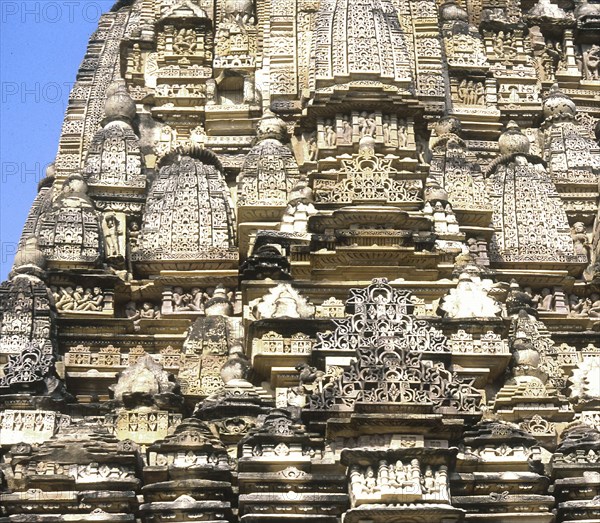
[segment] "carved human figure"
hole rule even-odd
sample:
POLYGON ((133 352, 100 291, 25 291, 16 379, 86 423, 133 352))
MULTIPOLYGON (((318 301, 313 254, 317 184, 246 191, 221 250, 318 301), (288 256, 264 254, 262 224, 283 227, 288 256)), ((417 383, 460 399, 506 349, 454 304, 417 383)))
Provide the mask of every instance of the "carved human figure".
POLYGON ((367 114, 368 113, 364 112, 359 115, 357 121, 361 139, 364 135, 366 124, 366 120, 367 114))
POLYGON ((585 77, 588 80, 600 80, 600 46, 595 44, 589 48, 582 52, 585 77))
POLYGON ((375 114, 372 113, 367 116, 365 120, 365 131, 364 136, 368 136, 375 137, 376 135, 376 123, 375 114))
POLYGON ((510 60, 516 55, 516 49, 514 45, 514 41, 513 34, 508 31, 505 35, 504 45, 504 49, 503 49, 505 57, 510 60))
POLYGON ((549 288, 543 288, 541 292, 540 300, 538 301, 537 308, 541 310, 549 311, 553 311, 554 300, 554 296, 549 288))
POLYGON ((571 237, 573 240, 575 254, 586 255, 589 259, 590 249, 591 246, 587 234, 585 224, 582 222, 575 222, 571 228, 571 237))
POLYGON ((590 318, 600 318, 600 294, 595 293, 591 294, 589 299, 590 305, 589 304, 588 314, 590 318))
POLYGON ((317 159, 317 155, 318 149, 316 136, 313 132, 307 142, 307 155, 308 161, 314 161, 317 159))
POLYGON ((408 133, 406 120, 399 120, 398 125, 398 131, 399 147, 402 148, 406 148, 408 144, 408 133))
POLYGON ((405 468, 401 460, 397 460, 395 466, 395 480, 398 487, 402 488, 408 480, 405 468))
POLYGON ((466 103, 469 105, 473 105, 475 100, 475 98, 474 91, 475 93, 474 82, 470 79, 467 83, 467 94, 466 103))
POLYGON ((210 79, 206 81, 206 95, 207 105, 213 105, 217 104, 217 94, 216 83, 214 79, 210 79))
POLYGON ((203 312, 204 310, 203 299, 205 295, 200 288, 192 288, 191 292, 192 300, 189 306, 191 310, 203 312))
POLYGON ((191 310, 190 305, 191 297, 188 293, 184 293, 182 287, 175 287, 172 294, 173 310, 178 311, 187 311, 191 310))
POLYGON ((429 494, 433 493, 435 489, 435 481, 431 467, 427 466, 424 474, 422 480, 422 486, 425 492, 429 494))
POLYGON ((102 228, 104 234, 107 259, 114 258, 124 257, 124 252, 122 252, 122 239, 123 231, 120 222, 114 213, 110 213, 105 216, 102 228))
POLYGON ((503 58, 504 56, 504 48, 505 44, 504 37, 504 33, 503 31, 499 31, 496 36, 493 43, 494 52, 499 58, 503 58))
POLYGON ((196 35, 195 31, 191 29, 182 28, 176 33, 173 44, 173 49, 176 53, 181 54, 191 54, 195 52, 197 48, 196 35))
POLYGON ((131 301, 126 304, 125 309, 125 316, 129 319, 135 322, 136 321, 140 319, 141 315, 136 306, 136 302, 131 301))
MULTIPOLYGON (((93 290, 87 289, 81 299, 77 308, 78 310, 99 312, 103 310, 104 302, 104 296, 101 288, 96 286, 93 290)), ((82 289, 79 286, 78 289, 82 289)))
POLYGON ((376 131, 376 123, 374 114, 370 114, 363 110, 358 119, 359 130, 361 138, 368 136, 375 137, 376 131))
POLYGON ((477 82, 475 86, 475 104, 480 105, 485 105, 485 88, 483 83, 481 82, 477 82))
POLYGON ((324 139, 326 146, 331 147, 335 147, 337 140, 337 135, 333 127, 331 120, 326 120, 324 128, 324 139))
POLYGON ((385 142, 383 143, 387 145, 391 143, 391 124, 390 117, 386 115, 386 116, 383 117, 382 126, 383 140, 385 142))
POLYGON ((569 311, 570 309, 569 316, 572 317, 587 317, 589 309, 589 304, 586 299, 581 298, 574 294, 570 294, 568 299, 569 311))
POLYGON ((74 291, 72 287, 68 286, 67 288, 62 287, 54 294, 55 302, 56 309, 60 311, 70 311, 75 310, 76 306, 77 305, 73 296, 74 291))
POLYGON ((160 316, 160 312, 156 310, 151 302, 144 302, 139 312, 141 318, 148 319, 154 319, 160 316))
POLYGON ((468 95, 467 80, 463 78, 458 85, 457 90, 457 97, 459 102, 462 103, 466 104, 468 99, 468 95))
POLYGON ((72 295, 75 302, 75 309, 77 310, 81 310, 81 308, 85 300, 85 292, 83 287, 81 286, 76 286, 74 290, 72 295))
POLYGON ((342 124, 341 141, 346 144, 352 143, 352 127, 349 120, 350 120, 348 116, 344 116, 342 120, 342 124))
POLYGON ((416 146, 417 158, 420 164, 428 164, 427 155, 427 145, 422 138, 416 141, 416 146))
POLYGON ((248 104, 253 104, 261 102, 257 95, 256 84, 254 75, 249 74, 244 77, 243 84, 243 103, 248 104))
POLYGON ((377 481, 375 475, 374 469, 370 466, 366 468, 365 481, 365 488, 367 493, 374 493, 379 490, 378 488, 377 481))

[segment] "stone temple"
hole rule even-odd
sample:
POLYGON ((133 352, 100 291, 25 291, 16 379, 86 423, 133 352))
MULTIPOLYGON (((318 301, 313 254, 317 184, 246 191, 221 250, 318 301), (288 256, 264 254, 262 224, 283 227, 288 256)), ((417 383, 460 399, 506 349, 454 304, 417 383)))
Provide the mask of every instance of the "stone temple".
POLYGON ((0 523, 38 522, 421 523, 600 523, 600 123, 600 3, 586 0, 255 0, 120 0, 102 19, 92 36, 69 101, 57 153, 31 207, 10 278, 0 286, 0 523))

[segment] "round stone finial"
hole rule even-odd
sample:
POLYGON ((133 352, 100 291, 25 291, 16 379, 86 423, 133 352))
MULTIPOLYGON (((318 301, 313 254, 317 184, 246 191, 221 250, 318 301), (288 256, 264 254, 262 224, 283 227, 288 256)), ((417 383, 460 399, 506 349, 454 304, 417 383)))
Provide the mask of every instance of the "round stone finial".
POLYGON ((445 135, 450 134, 460 135, 462 131, 462 126, 460 121, 458 118, 451 116, 447 116, 440 119, 435 125, 435 132, 438 137, 445 135))
POLYGON ((573 100, 559 89, 558 84, 553 84, 548 95, 543 102, 543 114, 545 118, 562 115, 569 115, 574 116, 576 112, 576 106, 573 100))
POLYGON ((13 271, 15 273, 29 272, 26 269, 31 268, 39 270, 43 270, 46 265, 46 258, 45 256, 39 247, 38 238, 31 236, 25 240, 25 243, 18 250, 14 258, 13 271))
POLYGON ((105 107, 105 115, 108 120, 124 119, 129 121, 133 120, 136 114, 136 105, 135 103, 129 94, 124 80, 118 80, 109 85, 106 92, 107 96, 105 107))
POLYGON ((83 194, 87 194, 88 186, 84 178, 79 174, 76 173, 69 176, 65 181, 62 188, 63 192, 68 193, 83 194))
POLYGON ((285 122, 269 109, 268 108, 258 122, 256 132, 258 141, 270 138, 275 139, 283 143, 288 140, 287 126, 285 122))
POLYGON ((376 145, 375 139, 371 136, 365 136, 360 139, 359 144, 359 152, 364 154, 373 155, 375 151, 375 143, 376 145))
POLYGON ((295 186, 291 191, 288 200, 293 201, 298 200, 313 201, 313 192, 308 183, 308 179, 305 177, 300 178, 295 186))
POLYGON ((221 378, 225 384, 230 384, 247 383, 247 379, 250 369, 250 365, 243 351, 234 346, 230 351, 228 359, 222 367, 220 371, 221 378))
POLYGON ((467 11, 463 8, 454 0, 448 0, 440 6, 440 19, 444 22, 460 21, 461 22, 468 22, 468 15, 467 11))
POLYGON ((55 162, 51 162, 53 163, 48 164, 45 171, 45 177, 48 178, 54 178, 56 173, 55 162))
POLYGON ((506 126, 506 130, 500 135, 498 142, 501 155, 520 154, 528 154, 530 147, 530 143, 528 138, 521 131, 517 123, 511 120, 506 126))
POLYGON ((424 193, 424 198, 426 202, 433 202, 440 201, 446 203, 448 202, 448 193, 444 188, 440 186, 438 182, 430 178, 426 182, 424 193))
POLYGON ((213 295, 205 302, 205 312, 206 316, 215 316, 219 315, 226 316, 230 316, 233 312, 233 308, 230 300, 227 295, 227 291, 222 284, 218 284, 213 292, 213 295))
POLYGON ((38 191, 46 187, 51 187, 55 180, 55 174, 56 170, 54 161, 53 163, 48 164, 45 171, 45 175, 38 183, 38 191))
POLYGON ((586 0, 580 0, 577 6, 574 11, 574 16, 578 19, 589 16, 600 16, 600 4, 591 4, 586 0))

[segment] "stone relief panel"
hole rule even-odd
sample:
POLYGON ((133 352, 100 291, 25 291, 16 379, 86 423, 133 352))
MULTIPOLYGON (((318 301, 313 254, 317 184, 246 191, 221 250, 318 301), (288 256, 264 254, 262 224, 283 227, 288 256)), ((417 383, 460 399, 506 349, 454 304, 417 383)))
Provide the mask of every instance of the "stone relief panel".
POLYGON ((598 519, 600 433, 597 331, 600 323, 598 179, 598 4, 584 0, 572 6, 549 1, 411 0, 121 0, 99 20, 70 97, 55 166, 49 167, 27 221, 9 280, 0 286, 0 444, 4 446, 0 478, 0 520, 247 521, 322 519, 324 523, 457 522, 488 518, 556 522, 598 519))
POLYGON ((424 408, 440 412, 474 412, 478 410, 482 395, 469 383, 446 369, 443 362, 433 360, 436 353, 448 352, 448 340, 442 333, 425 320, 417 319, 411 314, 414 308, 409 291, 395 290, 384 280, 375 280, 365 289, 352 289, 347 304, 354 312, 342 320, 334 320, 336 327, 335 331, 319 335, 314 350, 355 350, 356 358, 347 369, 340 369, 334 374, 330 371, 317 378, 319 387, 308 399, 309 409, 340 410, 353 410, 358 403, 371 404, 375 409, 378 402, 420 405, 424 408))

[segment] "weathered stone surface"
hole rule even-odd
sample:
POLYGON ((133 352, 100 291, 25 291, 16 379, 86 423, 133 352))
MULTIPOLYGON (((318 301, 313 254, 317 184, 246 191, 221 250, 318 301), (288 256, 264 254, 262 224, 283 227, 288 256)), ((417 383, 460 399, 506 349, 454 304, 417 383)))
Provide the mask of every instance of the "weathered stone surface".
POLYGON ((121 0, 99 20, 71 93, 55 162, 49 166, 27 218, 9 281, 0 284, 0 521, 338 523, 457 522, 545 523, 600 522, 600 212, 599 208, 600 137, 600 9, 596 2, 435 0, 121 0))

